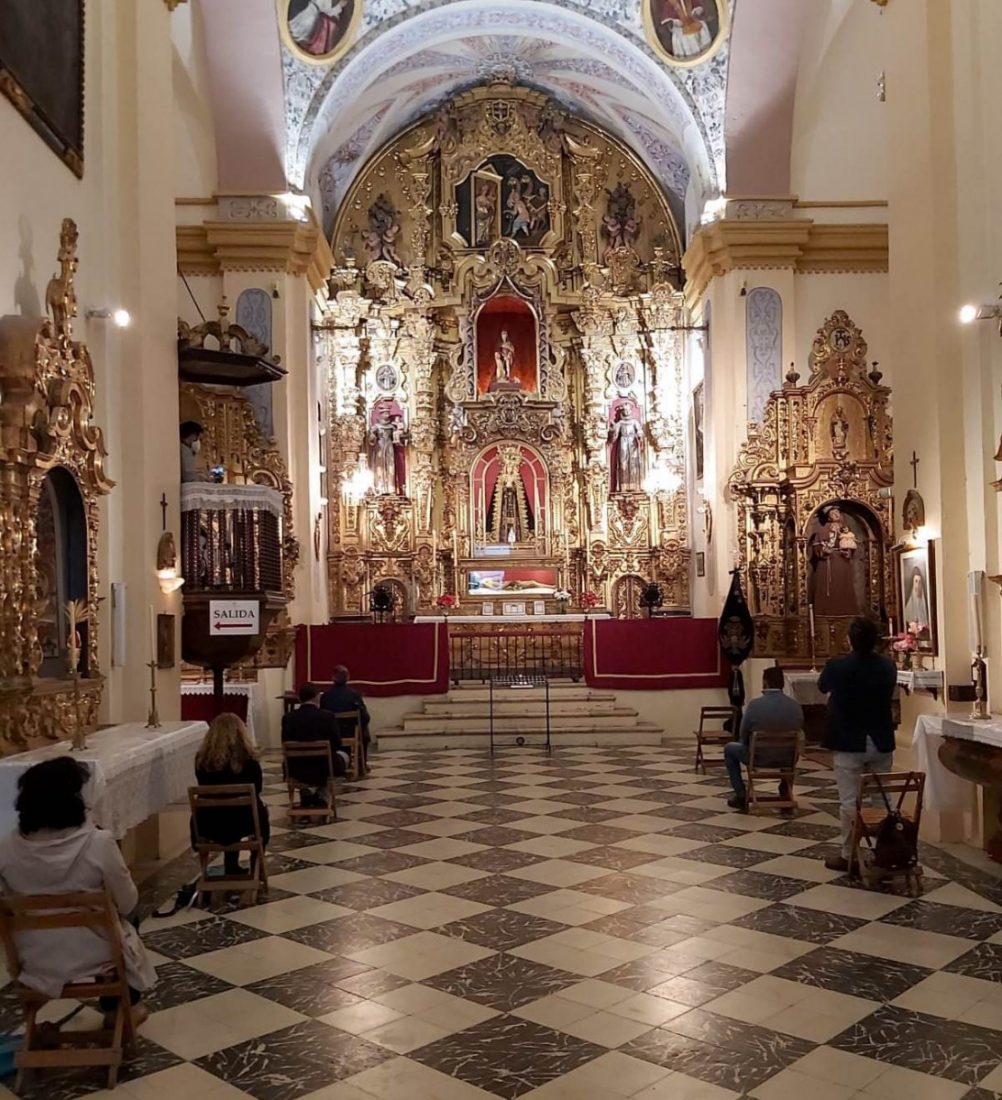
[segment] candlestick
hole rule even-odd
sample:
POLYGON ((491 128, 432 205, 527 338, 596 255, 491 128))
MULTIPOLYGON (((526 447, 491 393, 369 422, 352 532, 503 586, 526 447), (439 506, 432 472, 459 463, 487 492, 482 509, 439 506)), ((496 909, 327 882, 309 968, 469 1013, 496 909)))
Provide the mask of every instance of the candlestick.
POLYGON ((889 617, 889 633, 891 638, 895 638, 895 622, 893 617, 889 617))
POLYGON ((156 630, 154 610, 153 605, 149 605, 148 611, 149 615, 150 660, 155 666, 156 660, 156 630))
POLYGON ((150 671, 150 706, 146 728, 151 729, 158 729, 161 725, 158 713, 156 699, 157 692, 156 679, 156 660, 151 660, 148 664, 150 671))
POLYGON ((809 629, 810 635, 809 639, 810 645, 811 671, 816 673, 816 652, 815 629, 815 618, 813 605, 809 605, 809 629))
POLYGON ((74 751, 81 751, 86 748, 86 732, 80 720, 79 697, 79 671, 74 667, 72 671, 73 687, 73 707, 74 725, 71 740, 71 746, 74 751))

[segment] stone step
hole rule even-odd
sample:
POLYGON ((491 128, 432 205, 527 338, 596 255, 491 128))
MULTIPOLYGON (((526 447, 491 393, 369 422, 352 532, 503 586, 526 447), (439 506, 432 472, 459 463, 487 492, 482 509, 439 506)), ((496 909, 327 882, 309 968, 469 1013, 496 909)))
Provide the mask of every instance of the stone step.
MULTIPOLYGON (((609 728, 604 725, 582 725, 573 729, 551 729, 551 742, 554 748, 573 746, 614 746, 659 745, 665 742, 665 736, 661 728, 652 723, 638 721, 628 728, 609 728)), ((418 731, 401 728, 381 730, 375 734, 376 748, 385 751, 412 749, 473 748, 486 750, 489 744, 487 731, 443 732, 429 729, 418 731)), ((527 746, 537 747, 545 741, 545 728, 526 722, 518 732, 507 731, 495 734, 495 748, 516 751, 515 736, 525 737, 527 746)))
MULTIPOLYGON (((575 685, 570 683, 550 684, 550 700, 573 701, 614 701, 617 695, 613 692, 592 690, 583 685, 575 685)), ((487 701, 490 697, 489 686, 477 684, 452 686, 445 699, 438 698, 427 701, 426 706, 447 705, 454 700, 471 701, 487 701)), ((513 688, 496 686, 494 693, 495 698, 513 696, 522 699, 545 699, 545 689, 541 687, 525 687, 513 688)))
MULTIPOLYGON (((638 713, 631 708, 617 706, 615 699, 599 701, 550 700, 550 716, 593 716, 612 715, 625 712, 638 713)), ((488 718, 491 708, 490 701, 473 701, 457 700, 451 703, 426 703, 422 711, 409 712, 405 717, 411 717, 415 715, 455 718, 488 718)), ((500 700, 495 699, 493 708, 495 716, 530 715, 544 716, 546 712, 546 701, 541 699, 511 699, 507 697, 500 700)))
MULTIPOLYGON (((490 723, 487 715, 427 715, 422 713, 404 714, 402 722, 403 728, 412 731, 432 730, 440 732, 488 732, 490 723)), ((638 724, 637 712, 626 708, 610 708, 610 712, 601 714, 571 715, 554 714, 551 710, 550 721, 551 729, 571 730, 585 728, 612 729, 632 728, 638 724)), ((525 727, 545 729, 545 715, 523 714, 495 715, 494 726, 496 731, 519 732, 525 727)))

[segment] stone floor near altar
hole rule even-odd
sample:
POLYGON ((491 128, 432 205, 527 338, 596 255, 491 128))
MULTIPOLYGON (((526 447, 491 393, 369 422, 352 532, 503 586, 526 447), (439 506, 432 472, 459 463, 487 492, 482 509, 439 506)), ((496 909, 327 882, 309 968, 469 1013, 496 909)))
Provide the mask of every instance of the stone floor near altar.
MULTIPOLYGON (((477 751, 380 754, 369 780, 343 791, 338 824, 286 831, 276 763, 267 770, 275 824, 270 901, 254 907, 144 923, 145 938, 160 967, 140 1055, 114 1094, 121 1100, 240 1100, 465 1100, 524 1097, 534 1100, 731 1100, 740 1096, 769 1100, 988 1100, 1002 1096, 1002 882, 927 845, 925 895, 919 900, 857 890, 822 866, 836 832, 833 774, 810 764, 800 786, 802 810, 795 819, 728 813, 723 775, 694 776, 691 751, 639 746, 615 751, 504 749, 494 761, 477 751)), ((102 1081, 83 1072, 42 1077, 25 1095, 52 1100, 101 1095, 102 1081)), ((2 1000, 5 1026, 17 1020, 8 995, 2 1000)), ((167 877, 157 884, 160 899, 174 886, 167 877)))

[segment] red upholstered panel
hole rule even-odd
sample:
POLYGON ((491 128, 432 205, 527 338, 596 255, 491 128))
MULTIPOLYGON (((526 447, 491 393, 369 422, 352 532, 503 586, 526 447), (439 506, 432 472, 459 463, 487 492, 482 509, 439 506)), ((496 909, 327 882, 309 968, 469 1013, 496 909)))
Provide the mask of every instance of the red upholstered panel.
POLYGON ((333 668, 340 663, 348 667, 352 685, 364 694, 377 697, 417 694, 438 694, 448 691, 448 637, 446 624, 434 623, 409 623, 405 624, 335 624, 297 628, 295 682, 297 687, 309 680, 321 686, 330 682, 333 668))
POLYGON ((217 708, 213 695, 181 695, 181 719, 188 721, 200 721, 210 722, 220 713, 231 712, 246 721, 247 717, 248 697, 244 695, 224 694, 221 703, 217 708))
POLYGON ((717 638, 717 621, 712 619, 657 618, 640 620, 588 620, 585 624, 584 650, 585 680, 589 686, 610 690, 662 690, 725 687, 728 681, 729 666, 721 655, 717 638))

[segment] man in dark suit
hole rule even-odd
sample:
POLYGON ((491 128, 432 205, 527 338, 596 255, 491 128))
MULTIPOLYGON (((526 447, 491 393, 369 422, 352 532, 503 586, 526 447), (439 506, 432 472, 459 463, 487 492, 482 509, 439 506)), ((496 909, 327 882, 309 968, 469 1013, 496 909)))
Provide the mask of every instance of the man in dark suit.
MULTIPOLYGON (((319 705, 323 710, 338 713, 358 710, 362 733, 362 758, 359 771, 363 775, 367 769, 368 746, 370 742, 370 716, 362 695, 350 686, 348 668, 339 664, 333 671, 333 684, 321 697, 319 705)), ((348 721, 342 720, 341 733, 346 736, 351 736, 353 732, 348 721)))
POLYGON ((882 773, 892 770, 895 739, 892 703, 896 682, 895 662, 876 651, 881 631, 872 619, 856 618, 849 627, 850 654, 829 660, 819 677, 818 690, 829 695, 828 730, 822 744, 833 752, 833 764, 839 796, 842 837, 842 854, 825 859, 826 868, 844 873, 849 870, 851 839, 860 780, 863 772, 882 773))
MULTIPOLYGON (((344 776, 347 772, 348 754, 342 747, 339 724, 332 714, 320 708, 320 693, 313 684, 308 683, 299 688, 299 707, 283 716, 281 738, 282 742, 326 742, 330 744, 334 776, 344 776)), ((308 788, 302 792, 304 804, 316 806, 326 805, 328 784, 331 777, 326 774, 326 766, 322 759, 303 759, 290 761, 290 777, 308 788)))
MULTIPOLYGON (((803 710, 798 702, 783 692, 785 679, 782 669, 772 666, 763 672, 763 694, 752 701, 744 711, 738 740, 727 744, 724 749, 725 763, 734 793, 728 801, 729 807, 742 811, 747 808, 747 793, 740 766, 749 762, 751 735, 755 732, 800 732, 803 728, 803 710)), ((760 759, 760 763, 770 766, 774 761, 764 761, 760 759)), ((776 765, 784 763, 781 759, 776 765)))

